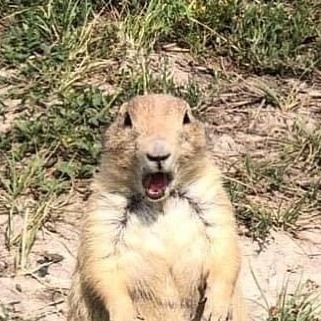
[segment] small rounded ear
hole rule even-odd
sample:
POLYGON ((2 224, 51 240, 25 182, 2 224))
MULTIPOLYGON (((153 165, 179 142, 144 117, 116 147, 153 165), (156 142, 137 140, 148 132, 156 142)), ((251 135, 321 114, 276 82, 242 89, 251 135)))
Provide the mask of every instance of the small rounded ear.
POLYGON ((117 122, 118 126, 122 126, 124 128, 131 128, 133 127, 132 120, 130 114, 128 110, 128 102, 127 102, 120 106, 117 117, 117 122))
POLYGON ((128 110, 128 102, 123 103, 121 106, 120 106, 118 111, 118 115, 124 115, 128 110))
POLYGON ((118 109, 118 110, 113 112, 113 119, 111 123, 104 127, 101 131, 101 135, 102 139, 101 139, 103 147, 105 148, 109 145, 113 138, 115 131, 118 131, 119 126, 123 123, 123 115, 126 113, 127 109, 127 103, 123 103, 118 109))
POLYGON ((212 139, 213 131, 208 125, 207 127, 204 123, 203 127, 205 139, 206 143, 208 146, 212 144, 212 139))
POLYGON ((191 123, 195 121, 196 121, 196 119, 193 114, 191 109, 190 107, 186 109, 184 113, 183 122, 184 125, 187 124, 191 123))
POLYGON ((113 109, 112 114, 112 121, 108 127, 108 128, 118 126, 123 118, 128 108, 128 104, 129 103, 125 102, 120 107, 113 109))

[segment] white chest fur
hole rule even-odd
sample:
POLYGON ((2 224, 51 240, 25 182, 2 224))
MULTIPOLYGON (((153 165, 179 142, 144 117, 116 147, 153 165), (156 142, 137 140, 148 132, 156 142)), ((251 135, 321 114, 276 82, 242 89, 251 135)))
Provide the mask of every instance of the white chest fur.
POLYGON ((129 217, 127 225, 124 232, 123 239, 125 245, 127 249, 138 253, 142 256, 152 256, 156 259, 164 260, 170 265, 176 262, 179 258, 180 254, 184 256, 189 256, 193 254, 193 256, 203 256, 207 246, 207 240, 205 232, 205 227, 195 211, 186 199, 174 198, 170 198, 166 203, 162 212, 149 208, 143 208, 143 212, 133 213, 129 213, 129 217))
POLYGON ((130 213, 126 227, 124 228, 122 240, 119 245, 120 263, 124 269, 134 292, 144 292, 146 296, 157 296, 174 302, 183 295, 188 297, 196 291, 203 273, 203 266, 207 255, 209 244, 205 231, 205 227, 195 211, 186 199, 172 198, 166 201, 163 212, 158 212, 146 207, 143 212, 139 211, 130 213))

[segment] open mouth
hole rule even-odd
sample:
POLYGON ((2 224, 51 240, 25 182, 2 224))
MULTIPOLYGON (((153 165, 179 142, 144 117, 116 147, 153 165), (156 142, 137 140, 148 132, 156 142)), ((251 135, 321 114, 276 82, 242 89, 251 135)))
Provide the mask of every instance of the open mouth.
POLYGON ((146 175, 143 179, 143 185, 145 189, 145 192, 148 197, 149 198, 153 200, 158 200, 164 197, 166 193, 166 191, 172 179, 171 175, 168 173, 158 172, 156 173, 151 173, 146 175))

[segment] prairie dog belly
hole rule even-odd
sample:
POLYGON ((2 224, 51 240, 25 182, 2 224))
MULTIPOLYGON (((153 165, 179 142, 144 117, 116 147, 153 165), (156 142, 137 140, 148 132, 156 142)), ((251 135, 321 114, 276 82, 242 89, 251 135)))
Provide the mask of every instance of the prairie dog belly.
POLYGON ((146 209, 146 215, 156 215, 153 221, 137 216, 133 213, 129 214, 130 219, 124 231, 123 243, 120 247, 121 255, 121 266, 127 276, 131 295, 145 320, 171 320, 175 310, 175 320, 188 320, 193 316, 200 298, 199 290, 203 281, 203 264, 207 254, 209 245, 205 232, 205 227, 187 200, 174 198, 168 200, 163 213, 151 213, 146 209), (149 315, 153 311, 158 311, 156 316, 149 315))

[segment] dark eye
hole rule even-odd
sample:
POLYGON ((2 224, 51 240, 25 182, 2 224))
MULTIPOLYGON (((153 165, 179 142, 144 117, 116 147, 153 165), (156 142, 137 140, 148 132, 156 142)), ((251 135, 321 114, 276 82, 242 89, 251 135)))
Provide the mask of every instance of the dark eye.
POLYGON ((130 116, 128 112, 126 112, 124 120, 124 126, 127 127, 132 127, 132 122, 130 116))
POLYGON ((188 112, 185 112, 184 119, 183 118, 183 123, 184 125, 187 124, 191 123, 191 120, 188 114, 188 112))

